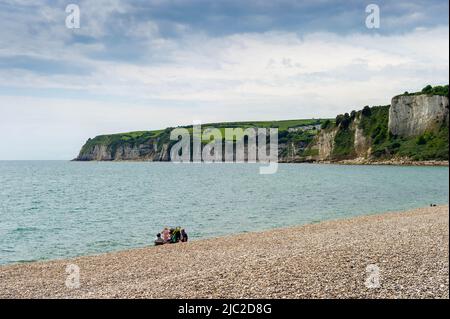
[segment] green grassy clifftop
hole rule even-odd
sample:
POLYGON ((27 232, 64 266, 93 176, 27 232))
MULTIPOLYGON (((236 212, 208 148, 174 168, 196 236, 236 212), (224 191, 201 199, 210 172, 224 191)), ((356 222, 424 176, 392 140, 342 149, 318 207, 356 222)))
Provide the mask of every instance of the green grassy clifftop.
MULTIPOLYGON (((87 141, 81 150, 76 160, 84 161, 95 160, 169 160, 168 151, 175 142, 170 140, 170 133, 173 128, 167 128, 163 130, 147 131, 140 131, 107 135, 101 135, 87 141)), ((278 128, 280 142, 292 141, 301 142, 304 148, 312 142, 314 137, 318 132, 322 124, 327 121, 330 122, 330 119, 300 119, 296 120, 266 121, 210 123, 202 125, 202 130, 213 127, 219 129, 225 138, 224 132, 225 128, 278 128)), ((192 133, 192 126, 180 126, 180 128, 185 128, 192 133)))

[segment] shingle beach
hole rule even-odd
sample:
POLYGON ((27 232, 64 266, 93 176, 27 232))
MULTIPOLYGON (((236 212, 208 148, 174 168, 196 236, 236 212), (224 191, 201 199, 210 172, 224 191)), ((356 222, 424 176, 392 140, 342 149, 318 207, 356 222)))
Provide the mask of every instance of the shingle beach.
POLYGON ((71 259, 4 266, 0 267, 0 298, 7 298, 449 298, 449 206, 437 206, 399 212, 388 213, 259 232, 242 234, 184 243, 151 247, 71 259), (76 288, 65 286, 68 275, 65 268, 70 264, 76 264, 80 270, 80 287, 76 288))

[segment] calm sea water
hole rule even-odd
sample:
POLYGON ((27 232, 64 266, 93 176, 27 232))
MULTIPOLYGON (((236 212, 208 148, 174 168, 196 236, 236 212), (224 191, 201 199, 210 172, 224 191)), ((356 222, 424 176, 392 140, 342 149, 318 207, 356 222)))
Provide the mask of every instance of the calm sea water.
POLYGON ((50 161, 20 162, 0 162, 0 264, 42 260, 92 254, 143 246, 151 244, 156 233, 167 225, 181 225, 187 229, 191 239, 203 238, 314 222, 380 212, 426 206, 431 203, 448 204, 449 182, 449 169, 444 167, 343 166, 300 164, 281 164, 277 173, 273 175, 259 175, 259 166, 255 164, 202 164, 77 162, 50 161))

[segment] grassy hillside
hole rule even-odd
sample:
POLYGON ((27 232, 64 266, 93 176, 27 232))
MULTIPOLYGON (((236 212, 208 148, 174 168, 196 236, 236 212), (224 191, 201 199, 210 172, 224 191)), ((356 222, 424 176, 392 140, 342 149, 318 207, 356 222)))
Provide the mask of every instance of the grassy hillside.
MULTIPOLYGON (((244 122, 234 122, 210 123, 202 125, 202 131, 208 128, 218 128, 221 132, 223 137, 225 137, 225 128, 240 128, 244 129, 249 128, 278 128, 279 132, 279 137, 283 140, 288 139, 298 141, 303 140, 308 144, 311 142, 313 137, 318 132, 313 130, 306 132, 301 131, 297 132, 289 132, 290 127, 293 129, 309 125, 320 125, 326 121, 330 122, 330 119, 298 119, 296 120, 266 121, 244 122)), ((165 143, 170 144, 176 143, 170 140, 170 132, 175 128, 167 128, 163 130, 145 131, 139 131, 106 135, 101 135, 87 141, 80 153, 86 153, 97 145, 107 145, 113 152, 120 144, 137 145, 153 140, 157 141, 159 146, 165 143)), ((181 126, 181 128, 185 128, 192 133, 192 125, 188 126, 181 126)))

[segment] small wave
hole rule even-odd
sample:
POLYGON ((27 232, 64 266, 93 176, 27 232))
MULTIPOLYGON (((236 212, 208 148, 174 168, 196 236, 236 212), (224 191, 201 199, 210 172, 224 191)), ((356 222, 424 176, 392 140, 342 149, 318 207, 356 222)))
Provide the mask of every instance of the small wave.
POLYGON ((31 232, 38 231, 39 229, 35 227, 18 227, 12 231, 14 232, 12 233, 18 233, 31 232))
POLYGON ((101 248, 108 247, 112 248, 115 247, 120 246, 120 243, 119 243, 115 241, 106 240, 103 240, 94 242, 88 244, 88 247, 101 248))
POLYGON ((23 264, 27 263, 31 263, 36 262, 42 260, 40 259, 33 259, 23 260, 19 259, 21 260, 15 260, 14 263, 23 264))

